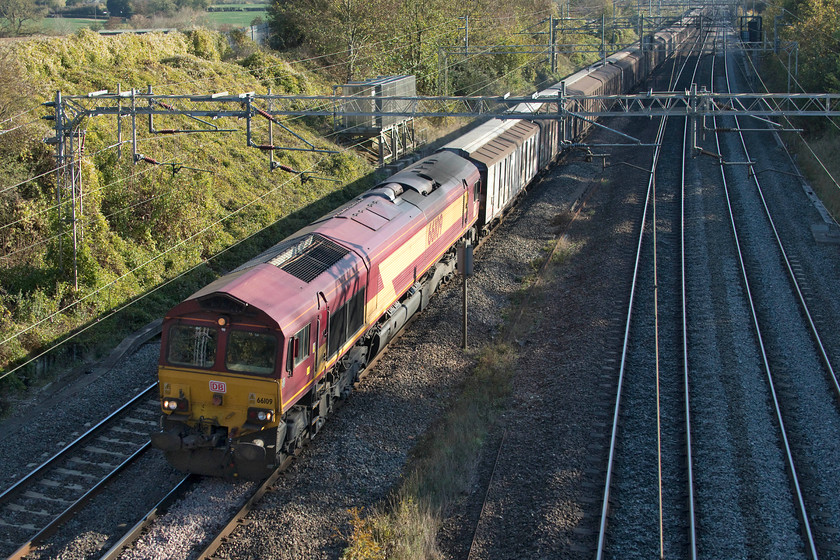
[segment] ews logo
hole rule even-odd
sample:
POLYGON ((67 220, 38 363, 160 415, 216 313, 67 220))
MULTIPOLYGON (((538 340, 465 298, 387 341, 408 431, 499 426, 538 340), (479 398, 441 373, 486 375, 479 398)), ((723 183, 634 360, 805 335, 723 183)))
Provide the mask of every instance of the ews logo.
POLYGON ((429 225, 427 229, 427 247, 431 246, 440 236, 442 234, 443 224, 443 215, 438 215, 429 225))

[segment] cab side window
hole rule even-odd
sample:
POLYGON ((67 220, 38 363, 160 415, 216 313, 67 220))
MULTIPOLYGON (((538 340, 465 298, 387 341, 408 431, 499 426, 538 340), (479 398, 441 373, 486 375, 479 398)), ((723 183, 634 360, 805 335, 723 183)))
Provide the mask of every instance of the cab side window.
POLYGON ((290 372, 307 358, 310 354, 310 325, 307 325, 296 333, 289 341, 287 369, 290 372))

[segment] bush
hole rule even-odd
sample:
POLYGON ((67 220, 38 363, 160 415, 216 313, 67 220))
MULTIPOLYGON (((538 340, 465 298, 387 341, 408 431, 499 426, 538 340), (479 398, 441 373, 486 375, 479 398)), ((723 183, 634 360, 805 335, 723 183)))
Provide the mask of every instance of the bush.
MULTIPOLYGON (((49 112, 37 105, 52 98, 56 90, 75 95, 102 89, 145 89, 147 83, 179 85, 180 91, 267 91, 263 81, 276 89, 303 92, 317 82, 292 69, 282 58, 252 51, 246 64, 222 62, 236 55, 224 35, 201 29, 185 33, 101 36, 86 29, 66 38, 0 44, 0 119, 26 111, 28 125, 5 135, 0 143, 0 177, 5 185, 22 184, 0 195, 0 248, 6 261, 0 271, 0 334, 4 339, 32 326, 26 335, 11 339, 0 351, 0 367, 5 368, 55 343, 73 330, 102 318, 112 310, 197 266, 194 272, 124 313, 110 328, 93 328, 73 343, 93 348, 141 326, 222 272, 253 256, 294 227, 317 218, 318 205, 312 204, 343 185, 313 180, 303 187, 296 175, 269 172, 266 154, 245 145, 244 132, 152 136, 138 122, 140 150, 165 165, 132 162, 130 147, 123 146, 121 158, 112 146, 117 139, 116 120, 110 116, 85 121, 85 154, 81 167, 83 206, 78 208, 75 279, 69 191, 62 192, 61 221, 56 206, 56 179, 53 149, 41 140, 55 133, 37 117, 49 112), (228 255, 212 268, 200 264, 239 241, 262 231, 285 216, 301 211, 282 228, 274 228, 228 255), (53 320, 38 324, 46 315, 68 305, 72 308, 53 320), (38 180, 25 180, 45 172, 38 180)), ((328 159, 328 169, 320 169, 316 155, 303 152, 276 155, 280 162, 353 182, 368 168, 352 154, 328 159)), ((159 114, 155 128, 210 130, 204 123, 159 114)), ((300 121, 295 123, 297 135, 316 138, 300 121)), ((267 134, 264 121, 253 127, 256 138, 267 134)), ((237 121, 218 122, 224 128, 237 128, 237 121)), ((0 382, 0 393, 17 385, 0 382)), ((286 132, 283 142, 300 142, 286 132)), ((23 375, 18 381, 37 382, 23 375)), ((242 41, 243 49, 257 46, 242 41)))

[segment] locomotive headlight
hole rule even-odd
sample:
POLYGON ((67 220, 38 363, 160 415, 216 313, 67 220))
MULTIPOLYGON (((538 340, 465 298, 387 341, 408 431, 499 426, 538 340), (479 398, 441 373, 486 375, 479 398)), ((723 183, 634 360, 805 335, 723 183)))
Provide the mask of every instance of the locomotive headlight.
POLYGON ((273 421, 275 416, 273 410, 267 409, 249 408, 247 414, 248 421, 253 423, 264 424, 273 421))
POLYGON ((167 398, 162 401, 162 405, 163 409, 173 411, 187 411, 189 407, 186 399, 167 398))

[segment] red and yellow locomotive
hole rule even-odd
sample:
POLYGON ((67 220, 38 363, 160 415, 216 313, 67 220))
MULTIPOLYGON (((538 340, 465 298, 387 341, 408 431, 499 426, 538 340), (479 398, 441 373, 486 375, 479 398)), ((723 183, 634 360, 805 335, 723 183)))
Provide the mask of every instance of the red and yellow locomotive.
POLYGON ((161 431, 152 435, 152 441, 178 469, 202 474, 260 479, 307 438, 314 436, 337 400, 348 394, 361 369, 427 300, 454 268, 454 246, 460 239, 471 236, 479 211, 479 171, 471 162, 445 151, 423 159, 194 294, 169 312, 163 326, 159 381, 163 413, 161 431))
POLYGON ((522 119, 491 119, 446 145, 441 150, 402 171, 191 296, 168 313, 163 326, 159 378, 162 411, 161 431, 152 434, 152 444, 164 451, 169 461, 180 470, 204 474, 259 479, 319 430, 337 400, 348 394, 361 369, 380 351, 414 313, 424 308, 439 285, 455 271, 455 243, 488 233, 536 175, 591 128, 590 121, 569 117, 562 121, 528 122, 528 115, 557 100, 559 90, 592 96, 629 91, 657 64, 673 54, 688 35, 690 17, 673 28, 658 32, 651 40, 655 53, 629 48, 571 76, 512 109, 522 119), (642 57, 656 54, 648 64, 641 64, 642 57))

